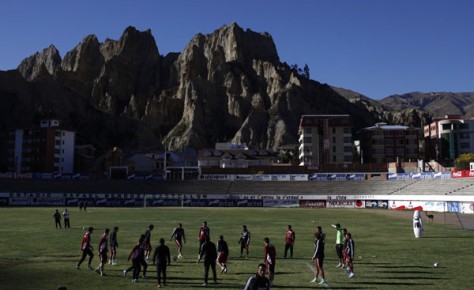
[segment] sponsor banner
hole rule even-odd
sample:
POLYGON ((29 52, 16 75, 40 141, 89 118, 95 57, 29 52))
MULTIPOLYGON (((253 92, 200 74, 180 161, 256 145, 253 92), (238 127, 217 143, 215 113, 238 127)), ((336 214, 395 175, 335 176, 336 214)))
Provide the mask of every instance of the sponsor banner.
POLYGON ((207 200, 209 208, 210 207, 235 207, 237 202, 235 201, 237 200, 227 199, 209 199, 211 200, 207 200))
POLYGON ((441 212, 445 211, 446 205, 446 203, 441 201, 406 201, 408 200, 402 201, 397 201, 391 200, 393 201, 389 201, 389 207, 390 209, 399 210, 411 210, 430 211, 434 211, 441 212))
POLYGON ((368 200, 366 201, 365 202, 365 207, 368 208, 382 208, 387 209, 388 207, 388 201, 386 200, 368 200))
POLYGON ((253 180, 253 175, 247 174, 236 174, 234 177, 235 180, 245 180, 243 181, 249 180, 253 180))
POLYGON ((312 181, 327 181, 328 179, 328 174, 311 174, 308 179, 312 181))
POLYGON ((132 174, 127 176, 127 179, 132 180, 164 180, 163 175, 161 174, 132 174))
POLYGON ((355 202, 351 200, 335 200, 333 201, 327 201, 327 208, 354 208, 355 206, 355 202))
POLYGON ((0 197, 0 206, 8 206, 9 204, 9 198, 7 197, 0 197))
POLYGON ((361 173, 358 173, 354 174, 347 174, 347 180, 352 180, 361 181, 366 180, 366 174, 361 173))
POLYGON ((433 178, 436 179, 451 179, 451 171, 446 171, 444 172, 437 172, 433 174, 433 178))
POLYGON ((342 181, 347 180, 347 174, 329 174, 328 176, 328 180, 335 181, 342 181))
POLYGON ((262 207, 263 205, 263 201, 261 200, 253 199, 249 199, 247 200, 237 200, 236 205, 238 207, 262 207))
POLYGON ((390 180, 407 180, 411 179, 411 177, 410 173, 400 173, 396 174, 388 174, 387 179, 390 180))
POLYGON ((460 202, 456 202, 452 201, 453 202, 447 202, 447 210, 448 212, 461 213, 461 206, 460 202))
POLYGON ((474 203, 461 203, 461 212, 464 214, 474 214, 474 203))
POLYGON ((255 175, 254 178, 255 181, 270 181, 272 180, 272 176, 269 174, 257 174, 259 175, 255 175))
POLYGON ((300 200, 299 203, 300 207, 304 207, 319 208, 326 208, 326 201, 324 200, 300 200))
POLYGON ((1 173, 0 174, 0 179, 11 179, 15 178, 15 173, 13 172, 3 172, 1 173))
POLYGON ((188 200, 183 200, 183 201, 182 205, 185 207, 206 207, 207 205, 207 200, 203 199, 186 199, 188 200))
POLYGON ((266 207, 297 207, 299 204, 299 200, 297 199, 288 199, 284 200, 263 200, 263 206, 266 207))
POLYGON ((455 170, 453 171, 452 172, 452 178, 461 178, 474 177, 474 171, 466 170, 455 170))
POLYGON ((36 206, 40 206, 59 205, 64 205, 65 203, 65 201, 63 197, 41 197, 39 198, 35 197, 31 199, 31 205, 36 206))
POLYGON ((354 203, 354 207, 357 208, 365 208, 365 202, 360 200, 356 200, 354 203))
POLYGON ((291 174, 290 176, 290 180, 293 181, 308 181, 308 174, 291 174))
POLYGON ((290 181, 291 179, 291 175, 289 174, 273 174, 272 177, 272 181, 290 181))
POLYGON ((221 174, 203 174, 199 176, 199 180, 234 180, 234 176, 233 175, 221 174))
POLYGON ((127 207, 143 206, 144 204, 144 199, 142 198, 128 198, 130 199, 125 199, 123 203, 124 206, 127 207))
POLYGON ((167 207, 176 207, 181 206, 182 202, 182 200, 178 199, 158 199, 148 200, 147 198, 147 206, 153 206, 162 207, 160 206, 167 207))

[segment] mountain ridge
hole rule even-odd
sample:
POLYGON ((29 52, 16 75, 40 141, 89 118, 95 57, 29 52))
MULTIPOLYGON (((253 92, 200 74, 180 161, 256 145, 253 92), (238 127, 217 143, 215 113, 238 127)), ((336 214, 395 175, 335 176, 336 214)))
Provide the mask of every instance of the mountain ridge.
MULTIPOLYGON (((43 118, 59 118, 65 127, 78 132, 78 141, 83 144, 92 144, 103 151, 115 145, 127 149, 150 147, 180 148, 190 146, 198 148, 213 147, 215 142, 245 143, 258 148, 275 149, 283 145, 299 143, 297 134, 300 116, 306 114, 350 114, 354 120, 354 132, 378 122, 416 126, 430 122, 435 114, 444 114, 443 108, 453 107, 452 112, 470 113, 472 108, 468 103, 474 94, 467 93, 462 97, 448 93, 457 103, 437 109, 436 98, 430 99, 422 94, 390 96, 381 100, 374 100, 347 89, 337 88, 309 79, 287 64, 281 62, 271 35, 242 29, 237 23, 224 26, 207 35, 197 33, 181 52, 161 55, 150 30, 139 31, 130 25, 118 40, 107 39, 101 43, 94 34, 84 37, 80 43, 61 58, 54 45, 23 60, 16 70, 0 71, 0 100, 9 107, 0 118, 0 127, 5 130, 33 124, 43 118)), ((439 98, 445 102, 450 98, 439 98)))

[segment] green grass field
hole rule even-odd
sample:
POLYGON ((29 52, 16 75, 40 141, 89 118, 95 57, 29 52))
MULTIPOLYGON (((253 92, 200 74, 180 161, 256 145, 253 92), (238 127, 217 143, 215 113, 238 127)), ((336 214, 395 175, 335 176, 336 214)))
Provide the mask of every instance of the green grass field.
MULTIPOLYGON (((248 277, 255 272, 258 264, 263 261, 263 237, 268 236, 277 249, 277 262, 274 289, 401 289, 464 289, 473 282, 471 265, 472 257, 470 250, 474 234, 434 223, 425 223, 425 236, 419 239, 414 238, 411 219, 386 216, 378 210, 345 209, 221 208, 90 208, 86 213, 70 208, 72 229, 55 230, 52 214, 55 208, 1 208, 0 216, 0 289, 56 289, 57 285, 65 285, 70 289, 153 289, 156 284, 156 267, 149 265, 149 280, 141 279, 139 283, 131 283, 131 274, 123 278, 122 271, 131 264, 126 259, 134 243, 150 223, 156 225, 152 235, 152 244, 156 246, 159 238, 164 237, 174 256, 177 248, 168 238, 177 222, 183 223, 187 236, 187 242, 184 247, 184 260, 172 262, 168 270, 168 285, 165 289, 190 289, 203 288, 203 264, 196 264, 198 250, 197 231, 203 220, 208 220, 213 242, 222 233, 230 246, 229 273, 219 274, 217 289, 242 289, 248 277), (92 226, 96 229, 92 237, 92 245, 97 248, 98 238, 105 228, 119 226, 118 266, 106 265, 107 276, 101 277, 93 271, 87 270, 85 261, 80 270, 74 269, 81 255, 80 246, 84 231, 82 227, 92 226), (347 279, 344 271, 335 267, 337 261, 334 249, 335 231, 330 225, 338 222, 351 232, 356 246, 355 279, 347 279), (324 267, 328 284, 323 286, 308 282, 314 277, 312 260, 313 234, 317 225, 321 225, 326 233, 326 257, 324 267), (240 259, 238 241, 242 224, 246 224, 252 234, 249 259, 240 259), (289 223, 296 232, 294 259, 283 259, 285 229, 289 223), (438 268, 432 267, 435 262, 440 263, 438 268)), ((99 262, 96 254, 93 261, 94 268, 99 262)))

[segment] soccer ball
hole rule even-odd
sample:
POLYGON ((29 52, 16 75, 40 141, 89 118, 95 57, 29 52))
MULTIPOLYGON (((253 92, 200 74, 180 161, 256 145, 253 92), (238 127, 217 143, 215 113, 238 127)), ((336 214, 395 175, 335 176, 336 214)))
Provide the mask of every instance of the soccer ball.
POLYGON ((172 258, 174 262, 175 261, 176 263, 177 259, 177 256, 173 256, 172 258))
POLYGON ((433 267, 437 268, 438 267, 438 263, 437 262, 433 264, 433 267))

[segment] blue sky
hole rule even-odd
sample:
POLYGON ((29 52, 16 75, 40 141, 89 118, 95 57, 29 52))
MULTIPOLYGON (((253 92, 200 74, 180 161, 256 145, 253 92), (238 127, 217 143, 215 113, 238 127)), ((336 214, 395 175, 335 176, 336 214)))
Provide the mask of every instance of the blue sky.
POLYGON ((245 29, 270 33, 274 39, 281 61, 302 67, 307 63, 310 69, 311 78, 323 83, 356 91, 374 99, 416 91, 429 92, 449 91, 456 92, 474 92, 474 1, 468 0, 269 0, 210 1, 180 0, 167 1, 153 0, 134 1, 116 0, 96 0, 66 1, 52 0, 36 1, 17 0, 0 2, 0 70, 14 69, 25 58, 54 44, 62 56, 77 45, 86 35, 95 34, 101 42, 107 38, 118 39, 128 25, 141 30, 151 29, 160 53, 180 52, 197 32, 208 34, 222 26, 235 22, 245 29))

